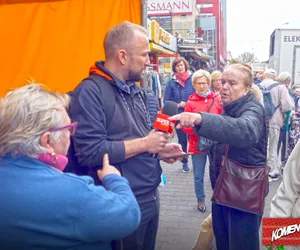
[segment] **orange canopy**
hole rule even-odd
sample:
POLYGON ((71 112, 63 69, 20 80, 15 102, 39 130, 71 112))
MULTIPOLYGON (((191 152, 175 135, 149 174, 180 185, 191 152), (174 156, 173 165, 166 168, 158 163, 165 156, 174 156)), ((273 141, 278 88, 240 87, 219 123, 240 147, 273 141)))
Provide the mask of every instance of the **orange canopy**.
POLYGON ((0 46, 1 50, 0 63, 0 96, 3 96, 8 90, 26 84, 28 80, 33 79, 37 82, 47 85, 50 89, 65 92, 72 90, 80 81, 88 75, 89 67, 97 60, 104 59, 103 42, 105 34, 111 27, 125 20, 140 24, 141 22, 141 0, 55 0, 0 0, 0 46))

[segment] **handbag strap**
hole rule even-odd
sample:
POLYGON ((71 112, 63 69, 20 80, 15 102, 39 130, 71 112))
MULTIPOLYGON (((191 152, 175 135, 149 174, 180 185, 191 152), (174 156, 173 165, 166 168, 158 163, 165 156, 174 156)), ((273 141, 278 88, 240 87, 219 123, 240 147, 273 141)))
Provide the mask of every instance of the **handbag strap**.
MULTIPOLYGON (((229 147, 230 147, 229 144, 226 144, 225 149, 225 158, 228 159, 229 147)), ((267 131, 268 133, 267 128, 265 125, 265 138, 266 136, 265 141, 265 149, 267 153, 267 142, 266 144, 267 140, 267 131)), ((267 156, 266 154, 265 161, 267 164, 267 156)))
POLYGON ((212 101, 209 107, 206 111, 208 114, 210 110, 214 103, 215 99, 214 96, 212 100, 212 101))
POLYGON ((228 158, 229 148, 229 144, 226 144, 225 151, 225 158, 227 159, 228 158))

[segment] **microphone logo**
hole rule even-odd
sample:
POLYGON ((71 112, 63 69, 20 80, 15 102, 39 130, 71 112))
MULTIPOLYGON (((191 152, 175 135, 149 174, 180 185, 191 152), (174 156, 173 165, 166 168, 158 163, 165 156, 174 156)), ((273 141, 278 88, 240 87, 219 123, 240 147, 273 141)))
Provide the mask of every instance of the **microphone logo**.
POLYGON ((157 120, 160 124, 161 123, 162 126, 169 126, 170 124, 169 120, 166 120, 158 117, 157 120))
POLYGON ((171 134, 174 130, 175 126, 175 123, 169 120, 168 119, 169 116, 164 114, 158 114, 153 127, 157 130, 160 131, 164 132, 169 133, 171 134))

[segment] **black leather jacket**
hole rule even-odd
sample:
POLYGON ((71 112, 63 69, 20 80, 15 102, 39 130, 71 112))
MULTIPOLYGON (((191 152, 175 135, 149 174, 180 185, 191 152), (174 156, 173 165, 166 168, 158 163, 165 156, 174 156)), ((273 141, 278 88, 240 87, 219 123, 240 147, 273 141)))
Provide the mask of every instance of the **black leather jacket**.
POLYGON ((245 165, 256 166, 266 166, 267 144, 267 130, 265 120, 265 114, 263 106, 260 104, 252 94, 248 93, 247 95, 225 106, 222 115, 218 115, 206 113, 201 113, 202 117, 202 121, 201 125, 195 128, 195 132, 201 136, 203 136, 216 142, 212 147, 209 153, 210 163, 210 175, 212 187, 214 188, 220 169, 222 156, 225 154, 225 145, 229 144, 230 147, 228 157, 233 160, 245 165))

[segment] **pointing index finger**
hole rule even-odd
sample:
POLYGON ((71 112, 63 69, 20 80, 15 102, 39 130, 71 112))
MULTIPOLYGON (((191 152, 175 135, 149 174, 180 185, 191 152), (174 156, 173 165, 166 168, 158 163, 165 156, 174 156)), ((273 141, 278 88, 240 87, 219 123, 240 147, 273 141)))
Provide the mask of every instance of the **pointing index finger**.
POLYGON ((167 119, 169 120, 174 120, 172 121, 180 120, 180 114, 179 114, 172 116, 167 119))

